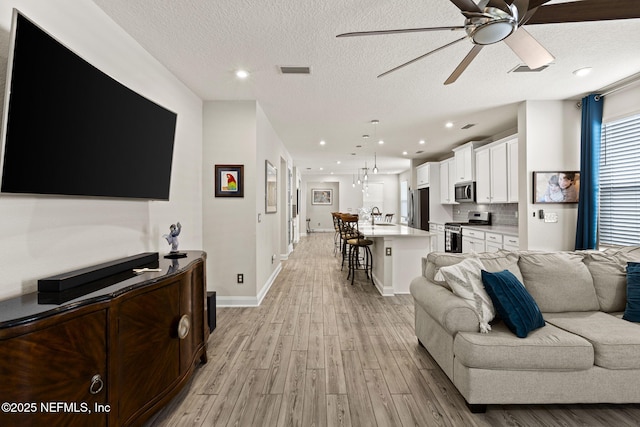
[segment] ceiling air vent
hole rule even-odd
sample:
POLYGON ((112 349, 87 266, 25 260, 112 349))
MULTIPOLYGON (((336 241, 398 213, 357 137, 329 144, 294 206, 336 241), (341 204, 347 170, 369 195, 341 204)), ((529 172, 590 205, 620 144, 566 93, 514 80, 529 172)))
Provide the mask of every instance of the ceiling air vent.
POLYGON ((521 73, 526 72, 540 72, 549 67, 552 64, 548 64, 541 67, 534 69, 530 69, 528 66, 524 65, 519 65, 510 71, 509 72, 521 73))
POLYGON ((461 129, 465 130, 470 128, 476 125, 474 124, 468 124, 464 126, 461 129))
POLYGON ((279 66, 280 70, 282 74, 310 74, 310 67, 300 66, 279 66))

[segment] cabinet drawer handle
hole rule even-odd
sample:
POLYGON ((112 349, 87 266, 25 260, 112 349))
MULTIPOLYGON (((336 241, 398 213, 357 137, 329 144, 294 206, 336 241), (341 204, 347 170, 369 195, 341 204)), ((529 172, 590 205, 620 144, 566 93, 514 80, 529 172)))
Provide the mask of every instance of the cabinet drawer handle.
POLYGON ((189 316, 185 314, 181 317, 179 322, 178 325, 177 331, 179 339, 185 339, 187 336, 190 330, 190 321, 189 316))
POLYGON ((104 383, 100 375, 98 374, 97 374, 92 377, 89 389, 89 392, 94 395, 99 393, 103 388, 104 387, 104 383))

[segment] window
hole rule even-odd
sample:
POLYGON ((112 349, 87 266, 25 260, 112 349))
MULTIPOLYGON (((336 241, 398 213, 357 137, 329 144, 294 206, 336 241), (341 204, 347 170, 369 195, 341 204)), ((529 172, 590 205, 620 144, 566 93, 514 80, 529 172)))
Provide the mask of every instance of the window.
POLYGON ((640 245, 640 114, 603 124, 600 159, 599 241, 600 245, 640 245))

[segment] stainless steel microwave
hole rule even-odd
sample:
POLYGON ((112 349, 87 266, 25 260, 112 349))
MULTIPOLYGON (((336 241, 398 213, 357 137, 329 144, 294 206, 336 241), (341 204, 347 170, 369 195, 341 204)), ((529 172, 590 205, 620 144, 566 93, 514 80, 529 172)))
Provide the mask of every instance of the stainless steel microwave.
POLYGON ((469 182, 463 183, 455 184, 455 201, 459 203, 472 203, 476 201, 476 193, 475 182, 469 182))

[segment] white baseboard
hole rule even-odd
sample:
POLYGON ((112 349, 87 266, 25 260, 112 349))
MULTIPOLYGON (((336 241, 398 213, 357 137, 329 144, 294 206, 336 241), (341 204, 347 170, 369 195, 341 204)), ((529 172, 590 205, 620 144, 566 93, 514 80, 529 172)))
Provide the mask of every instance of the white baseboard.
POLYGON ((278 265, 260 291, 257 296, 216 296, 216 307, 255 307, 259 306, 282 269, 282 266, 279 262, 278 265))

